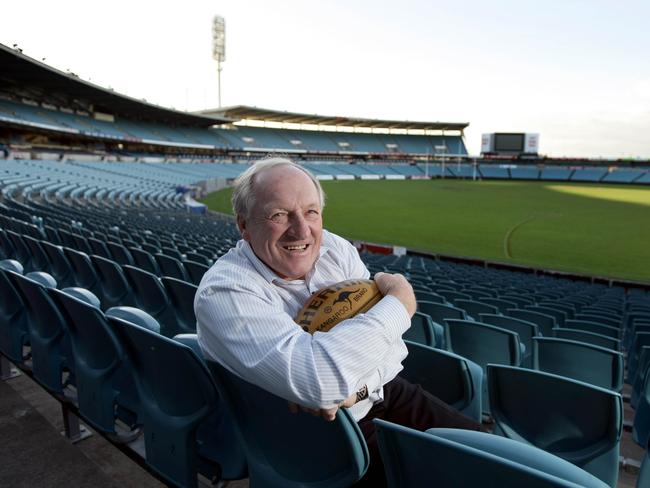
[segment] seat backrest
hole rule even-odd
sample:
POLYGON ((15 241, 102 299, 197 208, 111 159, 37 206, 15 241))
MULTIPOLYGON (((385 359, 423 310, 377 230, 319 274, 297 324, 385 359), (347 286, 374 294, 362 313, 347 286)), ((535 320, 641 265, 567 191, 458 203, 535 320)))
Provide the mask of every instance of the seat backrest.
POLYGON ((100 309, 58 289, 49 289, 49 293, 68 316, 67 328, 71 341, 74 360, 79 409, 84 419, 103 432, 116 435, 115 424, 115 410, 116 406, 126 409, 136 415, 141 408, 133 380, 130 362, 119 339, 109 325, 104 314, 100 309))
POLYGON ((47 255, 43 249, 41 245, 39 240, 27 235, 22 236, 23 241, 30 251, 31 255, 32 269, 40 271, 49 272, 49 261, 47 255))
POLYGON ((463 488, 487 486, 496 486, 503 488, 587 487, 592 488, 605 488, 607 485, 583 470, 555 456, 535 447, 486 433, 459 429, 435 428, 422 432, 376 418, 375 422, 380 450, 390 488, 434 486, 440 488, 463 488))
POLYGON ((597 346, 576 341, 558 338, 536 337, 533 341, 536 356, 535 369, 575 379, 598 386, 620 392, 623 386, 623 357, 622 353, 597 346))
POLYGON ((538 332, 544 336, 553 337, 555 332, 553 330, 556 326, 556 321, 554 317, 550 315, 529 310, 517 309, 509 309, 506 315, 512 317, 528 321, 534 323, 538 326, 538 332))
POLYGON ((621 345, 620 341, 607 336, 586 331, 566 328, 555 328, 555 337, 565 339, 574 340, 618 351, 621 349, 621 345))
POLYGON ((445 298, 433 292, 421 290, 414 290, 415 295, 417 300, 423 300, 436 303, 441 303, 441 304, 445 303, 445 298))
POLYGON ((609 317, 603 315, 592 313, 577 313, 574 319, 580 320, 584 320, 599 323, 613 327, 621 327, 621 320, 615 320, 609 317))
POLYGON ((6 234, 11 243, 14 250, 14 254, 12 258, 17 260, 23 264, 26 272, 33 271, 39 271, 32 262, 32 254, 23 239, 22 235, 11 230, 5 230, 6 234))
POLYGON ((508 309, 513 309, 518 307, 518 304, 516 302, 501 298, 480 298, 479 301, 486 304, 496 307, 500 314, 505 314, 508 309))
POLYGON ((87 253, 64 247, 63 251, 71 266, 73 274, 73 279, 76 285, 91 291, 101 299, 103 292, 98 274, 88 254, 87 253))
POLYGON ((454 305, 459 308, 462 309, 469 315, 476 320, 480 319, 479 318, 479 314, 483 313, 490 314, 498 314, 498 309, 494 306, 488 304, 473 300, 455 299, 457 300, 453 300, 454 305))
POLYGON ((590 321, 582 320, 577 320, 566 320, 563 327, 580 330, 585 330, 585 331, 607 336, 619 340, 621 339, 621 330, 617 328, 590 321))
POLYGON ((101 240, 94 238, 87 238, 87 241, 92 250, 92 254, 98 255, 104 258, 108 259, 112 259, 112 256, 105 242, 101 240))
POLYGON ((403 362, 404 369, 399 374, 412 383, 421 385, 422 388, 480 423, 481 419, 483 374, 480 366, 456 354, 405 340, 409 353, 403 362))
POLYGON ((492 417, 495 422, 494 432, 509 438, 536 446, 571 462, 591 473, 611 486, 615 486, 618 478, 618 468, 623 416, 622 398, 617 392, 549 373, 508 366, 490 364, 488 368, 488 387, 492 417))
POLYGON ((197 286, 185 281, 170 277, 162 277, 161 281, 168 294, 171 306, 175 314, 177 326, 180 332, 177 333, 196 333, 196 317, 193 304, 197 289, 197 286))
POLYGON ((436 334, 434 330, 434 326, 438 327, 441 334, 443 331, 442 327, 438 324, 434 324, 431 318, 427 315, 416 311, 411 318, 411 326, 403 335, 403 339, 433 347, 441 346, 441 342, 436 334))
POLYGON ((562 310, 552 307, 548 306, 541 306, 538 305, 534 306, 527 306, 526 309, 532 311, 538 312, 544 314, 554 317, 556 322, 557 326, 563 326, 566 319, 566 313, 562 310))
POLYGON ((114 261, 121 265, 133 265, 134 262, 130 252, 124 245, 114 242, 108 241, 106 244, 109 250, 114 261))
POLYGON ((57 282, 58 286, 61 288, 71 286, 75 286, 74 278, 72 272, 72 268, 70 263, 65 255, 62 247, 50 243, 46 241, 41 241, 41 245, 48 257, 50 264, 49 269, 51 274, 57 282))
POLYGON ((163 254, 155 254, 154 257, 158 265, 162 277, 166 276, 185 281, 190 281, 190 278, 183 265, 179 259, 163 254))
MULTIPOLYGON (((197 440, 197 429, 221 408, 221 402, 214 382, 204 362, 188 346, 124 319, 109 311, 107 317, 110 325, 120 339, 132 364, 139 396, 143 399, 143 407, 140 415, 144 432, 147 463, 165 478, 180 486, 197 487, 197 475, 203 466, 199 459, 199 444, 197 440)), ((230 442, 229 450, 237 451, 237 446, 232 443, 233 439, 215 439, 220 442, 230 442)), ((243 468, 243 454, 240 453, 239 468, 240 478, 246 474, 243 468)), ((210 460, 221 463, 230 457, 222 447, 222 458, 210 460)), ((220 432, 213 431, 211 436, 217 436, 220 432)), ((120 316, 129 318, 128 313, 120 316)), ((224 470, 228 471, 229 467, 224 466, 224 470)))
POLYGON ((104 310, 114 306, 124 306, 135 305, 135 299, 132 290, 120 265, 111 259, 107 259, 97 255, 92 255, 90 258, 96 269, 101 285, 102 292, 100 298, 101 303, 104 310))
POLYGON ((434 322, 444 326, 445 322, 445 319, 465 319, 466 315, 463 310, 452 306, 436 303, 425 301, 418 301, 417 306, 419 311, 430 316, 434 322))
POLYGON ((25 276, 14 273, 7 273, 14 286, 22 296, 27 316, 27 326, 30 342, 32 361, 32 371, 36 380, 50 391, 59 394, 63 393, 64 386, 63 373, 65 368, 73 373, 74 369, 70 340, 67 330, 67 323, 69 319, 53 300, 44 286, 25 276))
POLYGON ((367 447, 357 424, 347 410, 340 408, 334 421, 328 423, 303 411, 293 415, 287 407, 287 401, 243 380, 213 361, 208 360, 207 364, 234 419, 247 457, 251 485, 273 488, 343 487, 352 485, 362 477, 368 467, 369 459, 367 447))
POLYGON ((167 337, 171 337, 180 333, 189 332, 179 327, 166 290, 160 279, 155 275, 139 268, 125 264, 122 268, 132 290, 135 298, 136 306, 153 316, 160 323, 161 329, 161 334, 167 337))
POLYGON ((133 258, 135 266, 157 276, 160 276, 160 271, 157 263, 152 254, 144 250, 133 247, 128 249, 133 258))
POLYGON ((29 342, 28 336, 27 315, 22 296, 17 290, 9 276, 9 275, 14 272, 0 268, 0 352, 16 364, 21 364, 26 360, 23 350, 23 346, 29 342))
POLYGON ((191 260, 182 261, 184 266, 189 275, 191 282, 196 285, 199 285, 202 278, 205 273, 210 268, 207 265, 197 262, 191 260))
POLYGON ((522 356, 522 366, 527 367, 533 367, 534 361, 534 352, 532 338, 538 335, 538 326, 534 323, 508 316, 489 314, 480 314, 479 318, 481 322, 516 332, 519 336, 519 340, 525 346, 525 350, 522 356))

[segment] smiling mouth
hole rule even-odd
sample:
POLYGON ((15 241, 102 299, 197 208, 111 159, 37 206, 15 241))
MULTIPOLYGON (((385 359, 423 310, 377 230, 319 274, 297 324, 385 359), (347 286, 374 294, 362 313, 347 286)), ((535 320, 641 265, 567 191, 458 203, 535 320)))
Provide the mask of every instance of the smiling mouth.
POLYGON ((291 245, 283 246, 284 249, 290 251, 302 251, 306 250, 309 246, 309 244, 304 244, 302 245, 291 245))

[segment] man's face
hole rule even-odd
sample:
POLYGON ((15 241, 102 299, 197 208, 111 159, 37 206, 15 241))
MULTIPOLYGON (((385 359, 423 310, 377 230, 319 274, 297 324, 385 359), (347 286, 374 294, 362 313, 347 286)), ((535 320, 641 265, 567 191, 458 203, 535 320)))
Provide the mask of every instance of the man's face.
POLYGON ((283 278, 288 280, 301 279, 311 270, 319 256, 322 233, 322 221, 320 200, 317 189, 309 176, 297 168, 289 166, 278 166, 256 174, 253 184, 254 194, 253 203, 248 216, 237 216, 237 222, 243 238, 249 242, 256 256, 283 278))

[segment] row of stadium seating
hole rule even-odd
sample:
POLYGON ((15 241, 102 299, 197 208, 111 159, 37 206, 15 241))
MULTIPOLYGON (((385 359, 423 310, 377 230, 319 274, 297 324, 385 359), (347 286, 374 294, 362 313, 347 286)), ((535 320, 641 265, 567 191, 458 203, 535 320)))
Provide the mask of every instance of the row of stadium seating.
MULTIPOLYGON (((317 469, 352 469, 343 485, 359 477, 364 468, 362 439, 354 435, 355 424, 342 413, 333 427, 347 433, 345 439, 356 446, 356 456, 343 449, 331 466, 312 462, 338 450, 324 443, 322 456, 316 456, 308 431, 341 443, 340 433, 335 435, 306 415, 290 417, 284 403, 230 376, 215 364, 205 364, 197 354, 192 298, 203 271, 238 239, 233 223, 220 218, 182 213, 178 208, 147 205, 147 198, 99 202, 66 192, 48 200, 38 191, 21 192, 29 183, 4 194, 0 212, 0 258, 5 259, 0 276, 0 351, 92 426, 138 453, 147 465, 170 483, 195 487, 197 472, 209 478, 239 478, 247 474, 255 484, 287 487, 287 476, 313 476, 317 469), (283 421, 283 432, 264 424, 265 413, 283 421), (247 435, 236 437, 228 414, 247 435), (295 443, 288 459, 284 442, 290 439, 295 443), (256 398, 254 415, 249 402, 256 398), (283 450, 277 443, 281 432, 283 450)), ((402 271, 418 293, 418 311, 407 334, 409 353, 403 374, 478 420, 488 413, 494 420, 496 433, 551 453, 578 466, 612 487, 617 482, 622 424, 622 375, 632 387, 631 405, 636 409, 632 437, 645 448, 650 432, 650 297, 644 292, 530 274, 438 261, 422 257, 362 254, 370 270, 402 271), (625 373, 622 367, 623 353, 627 354, 625 373)), ((97 166, 93 176, 106 175, 110 185, 118 178, 163 185, 169 174, 146 165, 106 165, 97 166)), ((381 448, 390 467, 390 453, 413 449, 420 434, 402 431, 410 439, 405 445, 381 448)), ((481 440, 483 448, 474 455, 491 451, 499 440, 481 440)), ((67 171, 93 165, 53 163, 67 171)), ((382 425, 387 439, 400 428, 382 425)), ((36 172, 55 169, 33 161, 36 172)), ((600 486, 593 478, 581 478, 585 485, 600 486)), ((512 474, 500 485, 516 484, 512 474)), ((410 475, 426 480, 420 469, 410 475)), ((466 451, 461 459, 472 459, 466 451)))
POLYGON ((467 151, 460 136, 441 136, 319 131, 303 131, 240 126, 227 129, 221 128, 174 127, 160 123, 136 121, 118 118, 113 122, 98 120, 93 117, 35 106, 0 98, 0 122, 32 127, 105 139, 201 149, 262 150, 300 150, 313 152, 350 153, 387 153, 436 154, 435 146, 445 145, 449 154, 466 155, 467 151))

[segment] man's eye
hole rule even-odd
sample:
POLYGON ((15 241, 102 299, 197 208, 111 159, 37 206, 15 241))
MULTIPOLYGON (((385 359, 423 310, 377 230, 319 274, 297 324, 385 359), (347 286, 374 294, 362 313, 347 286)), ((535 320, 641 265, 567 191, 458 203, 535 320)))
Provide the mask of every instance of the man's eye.
POLYGON ((273 222, 276 223, 282 223, 286 222, 288 218, 286 213, 282 212, 277 212, 279 213, 272 214, 269 219, 273 222))
POLYGON ((311 219, 315 219, 319 217, 320 213, 318 210, 310 209, 312 210, 308 210, 306 214, 306 218, 311 219))

